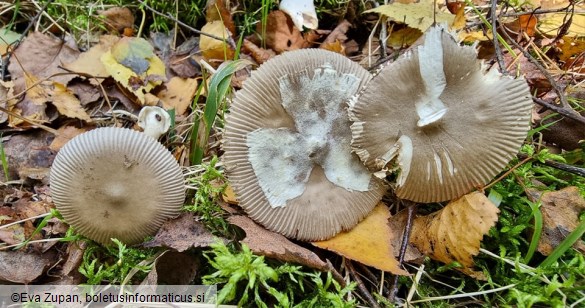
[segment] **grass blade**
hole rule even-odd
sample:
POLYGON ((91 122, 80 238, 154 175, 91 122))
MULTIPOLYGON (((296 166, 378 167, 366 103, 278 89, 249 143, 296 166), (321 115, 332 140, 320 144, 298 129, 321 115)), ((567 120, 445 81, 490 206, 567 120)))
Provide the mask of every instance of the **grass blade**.
POLYGON ((553 251, 539 266, 540 268, 550 266, 560 258, 567 250, 571 248, 573 244, 581 238, 585 232, 585 219, 577 226, 577 228, 566 237, 553 251))
POLYGON ((252 63, 247 60, 240 59, 230 62, 224 62, 211 78, 209 85, 208 93, 204 110, 203 115, 197 114, 195 116, 191 138, 191 153, 190 158, 191 164, 195 165, 201 163, 207 147, 210 132, 218 110, 225 97, 230 85, 232 75, 237 71, 252 63))

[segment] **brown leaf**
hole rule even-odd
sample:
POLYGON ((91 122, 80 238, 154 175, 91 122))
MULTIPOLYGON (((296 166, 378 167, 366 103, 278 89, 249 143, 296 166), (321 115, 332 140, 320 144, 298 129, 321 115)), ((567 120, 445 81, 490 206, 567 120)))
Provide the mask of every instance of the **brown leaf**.
POLYGON ((49 168, 54 160, 55 154, 49 147, 49 145, 53 139, 53 134, 43 131, 39 131, 32 134, 13 135, 6 141, 3 144, 8 163, 9 175, 10 179, 18 179, 18 171, 26 168, 49 168))
POLYGON ((345 55, 345 48, 338 39, 337 41, 336 41, 332 43, 324 43, 319 47, 322 49, 323 49, 345 55))
POLYGON ((323 42, 323 44, 331 43, 335 43, 337 41, 344 43, 347 39, 346 33, 351 27, 352 26, 350 22, 346 20, 342 20, 336 27, 326 38, 323 42))
POLYGON ((65 74, 52 76, 59 73, 66 73, 67 71, 59 67, 66 63, 71 62, 78 58, 80 53, 72 38, 67 39, 65 43, 62 40, 47 34, 43 34, 39 32, 33 32, 19 45, 14 54, 14 59, 9 64, 8 69, 15 84, 15 92, 19 93, 25 90, 25 82, 24 78, 25 74, 31 74, 41 79, 51 77, 51 80, 62 84, 66 84, 76 76, 72 74, 65 74))
MULTIPOLYGON (((389 218, 388 223, 391 233, 395 235, 392 239, 391 243, 394 252, 394 256, 397 257, 400 255, 400 250, 402 242, 404 230, 408 220, 408 210, 403 210, 389 218)), ((409 241, 404 257, 405 262, 421 263, 424 259, 424 255, 409 241)))
POLYGON ((163 107, 168 110, 171 109, 176 109, 176 115, 180 115, 185 114, 188 108, 189 108, 196 93, 198 83, 196 78, 189 78, 185 79, 178 77, 174 77, 165 83, 166 88, 158 93, 157 96, 163 103, 163 107))
POLYGON ((411 237, 411 241, 422 253, 446 264, 456 261, 468 269, 474 265, 473 257, 479 253, 480 243, 483 237, 497 221, 499 210, 486 196, 478 192, 473 192, 451 202, 443 209, 430 215, 416 218, 414 222, 411 237))
POLYGON ((372 267, 398 275, 408 275, 408 272, 401 269, 399 263, 394 257, 394 250, 392 246, 392 239, 396 236, 389 227, 388 220, 390 217, 390 213, 386 205, 379 203, 366 218, 351 230, 347 232, 343 232, 337 235, 333 238, 325 241, 313 242, 315 246, 335 252, 350 259, 355 260, 372 267))
POLYGON ((76 275, 77 271, 83 260, 83 256, 86 249, 88 245, 86 241, 75 241, 70 244, 67 249, 67 258, 63 264, 61 268, 61 274, 66 276, 71 275, 76 275))
MULTIPOLYGON (((14 83, 10 81, 6 82, 0 80, 0 107, 6 109, 10 109, 8 105, 14 105, 18 102, 14 99, 8 99, 14 96, 14 92, 13 89, 14 83)), ((8 120, 8 114, 0 110, 0 125, 8 120)))
MULTIPOLYGON (((285 13, 279 10, 276 10, 269 13, 266 24, 266 38, 265 36, 266 47, 273 49, 278 54, 287 51, 299 49, 308 47, 308 45, 301 33, 294 25, 291 18, 285 13)), ((258 22, 256 30, 259 35, 262 35, 262 24, 258 22)))
MULTIPOLYGON (((578 187, 571 186, 558 191, 546 192, 542 193, 534 189, 528 190, 534 201, 540 199, 541 205, 540 210, 542 214, 543 222, 543 227, 537 250, 544 255, 548 255, 580 224, 579 216, 585 209, 585 200, 580 194, 578 187)), ((572 246, 585 254, 585 243, 581 239, 572 246)))
POLYGON ((27 75, 26 79, 27 87, 31 88, 27 91, 27 98, 31 100, 34 104, 42 105, 48 102, 52 103, 57 109, 59 113, 67 117, 80 119, 88 122, 92 122, 89 116, 82 107, 79 99, 61 83, 50 81, 51 80, 39 81, 34 75, 27 75))
POLYGON ((242 47, 243 47, 245 52, 251 55, 251 57, 257 62, 255 63, 261 64, 265 62, 276 55, 274 51, 270 49, 266 49, 259 47, 248 39, 244 39, 242 47))
POLYGON ((88 130, 85 128, 76 128, 75 126, 65 125, 57 129, 58 133, 55 138, 52 142, 49 147, 52 150, 56 152, 60 149, 69 141, 76 136, 88 130))
POLYGON ((177 218, 164 223, 154 238, 154 239, 143 244, 144 247, 167 247, 180 252, 186 251, 187 249, 201 247, 207 247, 211 244, 217 242, 219 239, 211 234, 202 223, 195 221, 194 215, 191 213, 184 213, 177 218))
POLYGON ((227 185, 223 193, 222 197, 223 201, 228 202, 226 203, 237 205, 239 202, 236 197, 235 193, 232 188, 231 185, 227 185))
POLYGON ((114 7, 104 10, 98 11, 98 14, 103 17, 103 22, 107 29, 116 33, 120 34, 124 32, 125 28, 133 28, 135 19, 130 9, 126 7, 114 7))
MULTIPOLYGON (((211 59, 228 60, 233 58, 234 52, 231 48, 226 42, 222 41, 207 36, 201 35, 199 43, 199 47, 203 56, 207 59, 211 59)), ((201 28, 201 32, 214 35, 217 37, 224 38, 226 41, 231 35, 231 34, 224 25, 221 21, 213 21, 207 23, 201 28)))
POLYGON ((33 281, 42 275, 46 269, 50 266, 51 260, 45 255, 39 255, 32 253, 27 253, 20 251, 0 251, 0 281, 7 281, 15 283, 22 283, 27 284, 33 281))
POLYGON ((528 14, 526 15, 521 15, 513 21, 505 24, 506 28, 510 31, 516 35, 518 35, 524 31, 528 36, 532 37, 535 35, 536 27, 538 21, 535 15, 528 14))
POLYGON ((84 74, 90 77, 101 77, 99 78, 89 78, 90 84, 97 85, 103 81, 105 77, 110 76, 100 59, 104 54, 110 50, 112 46, 120 40, 119 37, 111 35, 102 35, 98 44, 91 47, 88 51, 81 53, 77 59, 64 64, 64 67, 71 71, 84 74))
POLYGON ((167 251, 155 260, 155 265, 142 284, 147 285, 189 285, 194 279, 199 269, 199 265, 196 258, 189 254, 182 252, 167 251))
POLYGON ((226 4, 223 0, 208 0, 206 6, 206 22, 218 21, 222 21, 225 26, 232 34, 236 34, 236 29, 235 25, 233 21, 232 14, 226 4))
POLYGON ((285 262, 290 262, 303 265, 323 271, 328 271, 332 270, 332 266, 321 260, 315 253, 292 242, 282 235, 267 230, 257 224, 248 217, 240 215, 228 217, 229 222, 243 229, 246 233, 246 238, 241 242, 247 244, 254 253, 276 259, 285 262))

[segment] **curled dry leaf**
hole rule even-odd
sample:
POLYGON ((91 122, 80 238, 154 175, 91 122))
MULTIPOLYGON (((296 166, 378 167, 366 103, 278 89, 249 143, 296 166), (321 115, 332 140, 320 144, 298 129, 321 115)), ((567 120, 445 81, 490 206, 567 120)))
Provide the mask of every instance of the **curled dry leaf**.
POLYGON ((211 244, 217 242, 219 239, 214 236, 207 230, 203 224, 195 220, 193 214, 189 213, 185 213, 175 219, 165 222, 159 230, 153 240, 143 244, 144 247, 167 247, 175 250, 181 252, 193 247, 207 247, 211 244))
MULTIPOLYGON (((268 16, 266 26, 266 38, 265 36, 266 47, 273 49, 278 54, 287 51, 299 49, 308 47, 308 44, 299 30, 294 25, 290 17, 280 10, 274 10, 268 16)), ((256 30, 261 36, 262 30, 262 26, 260 22, 257 26, 256 30)))
MULTIPOLYGON (((579 215, 585 211, 585 199, 581 196, 578 187, 570 186, 559 191, 547 192, 542 193, 536 190, 530 190, 529 193, 535 201, 540 199, 541 205, 540 210, 542 213, 543 223, 543 227, 537 250, 544 255, 548 255, 580 224, 579 215)), ((574 248, 585 254, 585 242, 581 240, 572 245, 574 248)))
POLYGON ((499 210, 486 196, 478 192, 473 192, 451 202, 443 209, 427 216, 419 217, 414 220, 411 236, 411 242, 424 254, 429 256, 433 259, 448 264, 454 261, 460 262, 467 270, 474 265, 473 256, 478 254, 482 238, 497 221, 499 210))
POLYGON ((323 271, 329 271, 334 270, 330 264, 323 261, 313 252, 292 242, 285 237, 277 233, 265 229, 246 216, 238 215, 227 218, 229 222, 243 229, 246 233, 246 238, 241 242, 248 245, 254 253, 276 259, 285 262, 290 262, 303 265, 323 271))
POLYGON ((350 259, 355 260, 372 267, 398 275, 408 275, 408 272, 401 269, 399 263, 394 257, 394 249, 392 245, 393 239, 397 235, 393 233, 388 224, 388 220, 390 217, 389 209, 383 203, 379 203, 365 219, 348 232, 343 232, 328 240, 323 241, 313 242, 313 245, 325 249, 330 250, 350 259))

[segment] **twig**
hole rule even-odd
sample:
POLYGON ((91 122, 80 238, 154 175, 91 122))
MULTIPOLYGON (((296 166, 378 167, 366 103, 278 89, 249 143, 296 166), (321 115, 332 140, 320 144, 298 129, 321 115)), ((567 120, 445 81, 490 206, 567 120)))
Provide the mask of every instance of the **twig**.
POLYGON ((566 109, 576 113, 570 106, 564 93, 555 80, 547 70, 526 50, 510 37, 506 30, 500 25, 500 29, 503 35, 506 36, 506 39, 511 42, 514 46, 520 50, 526 59, 537 67, 542 73, 549 82, 554 90, 557 94, 559 98, 561 105, 566 109))
MULTIPOLYGON (((575 166, 549 160, 544 160, 544 162, 541 162, 537 160, 534 161, 537 163, 542 164, 564 171, 575 174, 580 176, 585 177, 585 168, 575 166)), ((517 154, 518 159, 534 159, 527 155, 523 154, 517 154)))
POLYGON ((580 122, 580 123, 585 124, 585 117, 584 117, 579 114, 575 112, 572 112, 573 109, 569 110, 566 109, 561 107, 547 102, 541 99, 533 97, 533 101, 538 104, 562 115, 573 120, 580 122))
POLYGON ((169 14, 164 14, 147 5, 144 0, 139 0, 137 1, 150 11, 157 15, 165 17, 187 29, 195 33, 209 37, 223 42, 229 44, 231 48, 236 49, 237 47, 235 42, 231 36, 228 36, 227 39, 218 36, 203 32, 192 27, 184 23, 173 16, 169 14))
POLYGON ((496 30, 497 28, 497 15, 496 11, 497 7, 497 0, 491 0, 491 9, 490 13, 493 39, 493 43, 498 64, 500 68, 500 72, 504 75, 509 75, 504 62, 503 57, 502 50, 498 40, 498 35, 496 30))
MULTIPOLYGON (((378 285, 380 284, 380 282, 376 276, 370 271, 368 267, 360 263, 357 263, 356 266, 359 267, 360 272, 364 273, 365 277, 366 275, 368 279, 372 281, 373 284, 378 285)), ((387 294, 389 294, 389 291, 386 286, 383 286, 383 291, 387 294)))
MULTIPOLYGON (((516 17, 524 15, 535 15, 551 13, 556 13, 563 12, 567 10, 572 6, 570 5, 568 6, 563 8, 551 9, 536 9, 532 11, 518 12, 507 13, 500 15, 503 17, 516 17)), ((585 11, 575 10, 575 14, 581 14, 585 13, 585 11)))
MULTIPOLYGON (((404 261, 412 227, 415 211, 416 213, 416 203, 411 203, 407 208, 407 219, 402 239, 400 250, 399 258, 398 262, 400 267, 404 261)), ((391 303, 395 302, 395 298, 398 291, 398 275, 394 275, 391 288, 390 293, 388 298, 391 303)))
POLYGON ((367 301, 370 307, 376 308, 380 308, 380 307, 361 279, 353 266, 351 261, 348 259, 346 259, 346 266, 353 280, 357 282, 358 290, 360 291, 367 301))

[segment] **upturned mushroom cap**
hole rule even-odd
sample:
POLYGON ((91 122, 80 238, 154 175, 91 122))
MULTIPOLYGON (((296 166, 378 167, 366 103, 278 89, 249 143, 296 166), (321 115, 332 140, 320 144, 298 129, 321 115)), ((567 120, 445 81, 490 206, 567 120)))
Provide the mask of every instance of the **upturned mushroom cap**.
POLYGON ((144 106, 141 110, 138 116, 138 120, 137 124, 143 129, 145 134, 154 138, 158 140, 158 138, 169 130, 171 123, 171 119, 169 114, 162 108, 155 106, 144 106))
POLYGON ((51 169, 50 181, 52 197, 56 206, 67 222, 75 228, 79 233, 104 245, 111 244, 110 238, 116 238, 127 244, 140 243, 147 235, 153 235, 167 219, 177 216, 184 202, 185 192, 182 173, 179 165, 170 152, 154 139, 140 132, 122 128, 98 128, 73 138, 58 153, 51 169))
POLYGON ((227 174, 241 205, 251 217, 269 229, 289 237, 305 240, 322 240, 333 236, 341 231, 350 229, 369 213, 381 198, 385 190, 384 186, 370 174, 350 148, 351 133, 346 111, 346 102, 372 77, 367 71, 341 55, 327 51, 310 49, 287 52, 268 61, 255 71, 236 95, 227 121, 224 142, 224 157, 227 174))
POLYGON ((459 45, 449 33, 440 26, 432 27, 425 35, 423 43, 394 63, 382 68, 359 96, 350 102, 350 118, 354 122, 351 127, 353 135, 352 145, 355 151, 371 170, 398 169, 396 193, 399 197, 419 202, 438 202, 452 199, 468 193, 472 188, 484 185, 500 172, 519 149, 529 129, 532 102, 527 84, 523 78, 504 77, 495 70, 486 71, 481 62, 476 59, 477 53, 473 47, 459 45))

